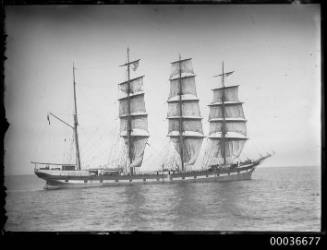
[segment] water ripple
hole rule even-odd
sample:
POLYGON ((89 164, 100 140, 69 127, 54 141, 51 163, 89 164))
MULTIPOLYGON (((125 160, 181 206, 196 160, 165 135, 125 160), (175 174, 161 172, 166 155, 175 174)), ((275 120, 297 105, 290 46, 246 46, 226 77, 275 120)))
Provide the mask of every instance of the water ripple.
POLYGON ((7 191, 6 206, 8 220, 4 229, 11 231, 64 231, 141 230, 145 231, 158 230, 187 230, 256 231, 320 231, 320 175, 309 168, 260 168, 253 174, 253 180, 227 183, 180 183, 168 185, 146 185, 84 189, 60 190, 46 191, 42 189, 45 184, 34 176, 17 176, 10 180, 6 180, 7 191))

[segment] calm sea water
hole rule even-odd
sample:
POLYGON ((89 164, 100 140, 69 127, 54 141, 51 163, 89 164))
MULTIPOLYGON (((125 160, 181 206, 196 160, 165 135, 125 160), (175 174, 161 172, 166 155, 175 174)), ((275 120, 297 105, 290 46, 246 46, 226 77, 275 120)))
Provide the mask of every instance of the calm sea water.
POLYGON ((139 230, 197 230, 234 231, 320 231, 321 202, 320 169, 316 167, 283 167, 259 168, 254 173, 251 181, 245 181, 222 183, 215 182, 209 183, 184 183, 165 185, 144 185, 63 190, 43 190, 44 182, 33 175, 17 176, 6 176, 5 183, 7 188, 6 207, 8 219, 5 227, 6 231, 97 231, 126 230, 130 231, 139 230))

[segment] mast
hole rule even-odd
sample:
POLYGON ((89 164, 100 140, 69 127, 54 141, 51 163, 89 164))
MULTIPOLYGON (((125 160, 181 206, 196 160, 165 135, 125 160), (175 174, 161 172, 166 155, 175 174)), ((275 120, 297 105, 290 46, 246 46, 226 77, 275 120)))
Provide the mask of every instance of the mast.
POLYGON ((238 97, 238 89, 239 85, 232 85, 226 86, 224 79, 234 73, 234 71, 228 72, 224 72, 224 62, 222 62, 222 73, 214 77, 221 77, 221 86, 213 89, 213 100, 209 105, 209 137, 208 135, 209 142, 206 151, 209 158, 209 165, 214 166, 224 165, 225 166, 233 162, 241 153, 247 139, 247 133, 246 120, 243 109, 243 102, 240 101, 238 97))
POLYGON ((182 77, 181 62, 181 56, 179 53, 179 89, 178 93, 179 97, 179 114, 180 112, 179 121, 179 143, 181 155, 181 163, 182 171, 184 171, 184 159, 183 154, 184 156, 183 149, 183 121, 182 102, 182 94, 183 96, 182 82, 181 75, 182 77))
MULTIPOLYGON (((132 154, 131 147, 131 116, 130 97, 130 73, 129 52, 129 48, 127 48, 127 77, 128 75, 127 82, 127 111, 127 131, 128 149, 128 154, 127 152, 128 158, 128 164, 130 164, 132 160, 132 157, 131 152, 132 154)), ((130 166, 130 173, 132 176, 134 172, 134 168, 130 166)))
POLYGON ((73 63, 73 81, 74 99, 74 115, 73 113, 74 121, 74 126, 73 126, 75 142, 76 162, 77 169, 80 170, 81 170, 80 152, 79 149, 78 131, 78 124, 77 109, 76 94, 76 90, 75 73, 75 67, 73 63))
POLYGON ((178 161, 178 167, 180 171, 186 171, 187 165, 193 165, 198 157, 202 144, 203 139, 202 120, 199 104, 199 99, 197 96, 195 76, 193 69, 191 58, 182 59, 180 54, 178 60, 171 63, 171 74, 169 79, 170 83, 170 93, 167 101, 168 105, 168 112, 167 116, 168 122, 168 137, 170 137, 170 142, 174 149, 171 156, 172 161, 167 161, 168 165, 170 164, 175 165, 176 161, 178 161))
POLYGON ((139 65, 140 59, 134 60, 130 60, 129 48, 127 48, 127 62, 119 66, 123 67, 127 66, 127 80, 118 84, 121 95, 119 99, 120 136, 124 139, 125 146, 127 151, 124 157, 127 161, 125 168, 125 172, 127 172, 131 175, 135 174, 135 167, 140 167, 142 164, 145 147, 149 136, 147 115, 145 107, 143 81, 144 75, 132 78, 131 75, 131 70, 135 71, 139 65))
POLYGON ((225 143, 226 129, 225 109, 225 94, 224 77, 224 62, 222 62, 222 75, 221 79, 222 89, 222 96, 221 100, 222 106, 222 128, 221 147, 223 159, 223 164, 226 165, 226 147, 225 143))

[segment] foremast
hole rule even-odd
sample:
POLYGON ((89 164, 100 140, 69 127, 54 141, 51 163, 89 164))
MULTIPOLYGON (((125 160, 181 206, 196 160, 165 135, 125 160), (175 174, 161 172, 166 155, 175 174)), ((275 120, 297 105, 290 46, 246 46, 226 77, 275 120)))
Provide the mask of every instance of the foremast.
POLYGON ((209 115, 209 122, 210 126, 209 131, 209 144, 208 148, 211 165, 221 165, 226 166, 229 164, 240 155, 247 139, 246 119, 245 118, 242 104, 239 100, 238 95, 238 85, 225 86, 225 78, 235 72, 234 71, 225 73, 224 70, 224 62, 222 62, 222 73, 215 77, 221 77, 221 87, 215 88, 213 90, 213 101, 209 106, 210 110, 209 115))
POLYGON ((179 59, 171 63, 172 65, 172 71, 170 77, 170 94, 168 100, 168 114, 167 118, 169 122, 169 128, 168 135, 176 150, 179 155, 181 161, 181 165, 179 170, 184 171, 186 170, 185 164, 191 165, 195 163, 202 145, 203 135, 201 117, 199 106, 199 100, 196 93, 195 76, 190 58, 182 60, 179 54, 179 59))
POLYGON ((127 50, 127 62, 120 66, 125 66, 127 71, 127 81, 119 83, 119 85, 122 96, 119 100, 120 135, 124 138, 127 151, 127 161, 126 166, 130 175, 135 174, 135 167, 140 167, 143 160, 143 156, 148 137, 149 137, 147 115, 145 108, 143 85, 143 75, 135 78, 131 78, 131 66, 135 72, 139 64, 140 59, 130 61, 129 48, 127 50))

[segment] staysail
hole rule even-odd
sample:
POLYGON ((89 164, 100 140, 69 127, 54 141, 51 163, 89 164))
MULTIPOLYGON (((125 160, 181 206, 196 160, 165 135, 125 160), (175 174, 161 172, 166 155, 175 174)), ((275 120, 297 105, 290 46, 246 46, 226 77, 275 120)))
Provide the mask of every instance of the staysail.
POLYGON ((185 170, 184 165, 190 165, 194 164, 200 151, 203 139, 202 121, 199 105, 199 100, 197 96, 195 80, 195 76, 192 65, 191 58, 183 59, 179 58, 179 60, 172 63, 172 69, 170 77, 170 92, 168 100, 168 113, 167 118, 169 122, 168 131, 168 136, 170 137, 170 141, 178 155, 179 155, 178 168, 183 171, 185 170))
POLYGON ((136 70, 140 60, 129 61, 129 49, 128 52, 128 61, 123 66, 127 66, 127 81, 119 83, 120 96, 119 101, 120 134, 124 141, 126 156, 127 160, 126 164, 126 168, 132 175, 135 171, 134 167, 140 167, 142 163, 145 147, 149 136, 147 115, 145 107, 143 81, 144 76, 140 76, 135 78, 130 77, 130 69, 136 70))
POLYGON ((210 159, 209 161, 209 165, 218 165, 222 164, 224 165, 232 163, 237 158, 238 158, 242 151, 247 138, 247 134, 246 121, 242 104, 238 97, 238 85, 225 86, 224 80, 226 76, 230 76, 232 72, 224 73, 224 66, 222 66, 222 74, 218 76, 222 77, 222 86, 218 88, 213 88, 213 101, 209 106, 210 110, 209 115, 209 141, 207 150, 207 154, 210 159))

